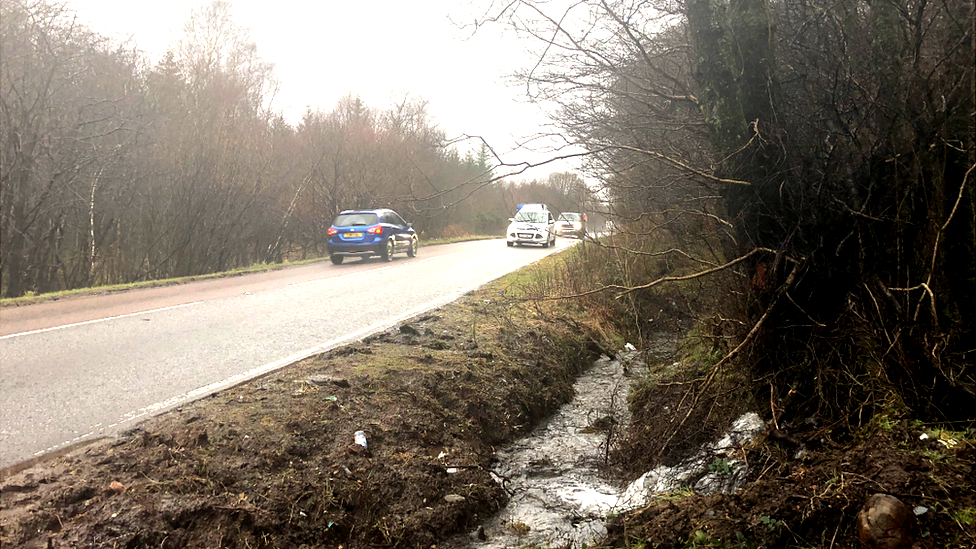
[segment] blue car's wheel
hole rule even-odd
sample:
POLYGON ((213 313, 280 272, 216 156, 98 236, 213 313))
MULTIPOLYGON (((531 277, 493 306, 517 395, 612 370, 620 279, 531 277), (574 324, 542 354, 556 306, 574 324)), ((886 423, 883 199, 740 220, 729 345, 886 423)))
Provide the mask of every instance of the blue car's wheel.
POLYGON ((395 250, 395 245, 392 238, 388 238, 382 256, 383 260, 388 262, 392 261, 395 250))
POLYGON ((411 238, 410 245, 407 252, 408 257, 414 257, 417 255, 419 247, 419 239, 415 236, 411 238))

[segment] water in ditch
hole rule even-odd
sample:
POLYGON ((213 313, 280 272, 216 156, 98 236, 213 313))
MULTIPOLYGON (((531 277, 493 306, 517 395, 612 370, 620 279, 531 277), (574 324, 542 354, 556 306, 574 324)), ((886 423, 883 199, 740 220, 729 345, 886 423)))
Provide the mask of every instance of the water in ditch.
MULTIPOLYGON (((657 467, 627 486, 609 477, 605 467, 609 444, 630 422, 626 399, 632 381, 640 378, 647 371, 641 353, 627 349, 614 359, 602 357, 575 383, 575 397, 529 435, 497 453, 498 463, 492 475, 510 494, 510 502, 475 533, 459 536, 443 545, 454 548, 503 549, 529 546, 576 549, 597 544, 607 535, 606 518, 614 513, 645 505, 654 494, 671 490, 682 484, 693 484, 700 492, 733 491, 745 476, 744 465, 737 462, 733 451, 762 429, 762 422, 754 413, 742 417, 723 440, 704 446, 700 453, 676 467, 657 467), (709 462, 724 452, 730 457, 728 470, 717 476, 707 471, 709 462)), ((673 343, 663 334, 652 348, 648 359, 659 363, 673 358, 673 343)))

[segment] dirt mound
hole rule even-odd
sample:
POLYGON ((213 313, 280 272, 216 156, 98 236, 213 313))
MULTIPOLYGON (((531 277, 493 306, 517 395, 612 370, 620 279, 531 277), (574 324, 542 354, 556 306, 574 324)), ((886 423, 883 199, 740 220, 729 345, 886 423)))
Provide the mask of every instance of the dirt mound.
POLYGON ((117 438, 103 441, 3 479, 0 527, 4 547, 225 547, 382 546, 427 547, 450 534, 472 527, 506 501, 506 494, 491 477, 493 447, 525 432, 571 396, 573 377, 591 361, 600 347, 578 322, 552 322, 545 314, 559 315, 558 304, 530 310, 499 296, 498 288, 488 288, 397 328, 310 359, 158 417, 117 438), (353 443, 354 432, 365 432, 367 448, 353 443))

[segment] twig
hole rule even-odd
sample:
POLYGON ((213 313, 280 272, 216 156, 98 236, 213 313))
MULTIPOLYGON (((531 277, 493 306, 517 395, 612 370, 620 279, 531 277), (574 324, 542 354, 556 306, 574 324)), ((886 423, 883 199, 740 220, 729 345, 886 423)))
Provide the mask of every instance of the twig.
POLYGON ((837 526, 835 529, 835 531, 832 537, 830 545, 828 549, 833 549, 835 542, 841 523, 839 520, 837 526))
POLYGON ((659 160, 708 180, 724 184, 744 186, 751 186, 751 183, 739 180, 722 178, 703 172, 675 159, 661 153, 635 147, 618 145, 606 148, 614 148, 647 155, 659 160))
POLYGON ((618 290, 622 293, 615 297, 618 299, 626 295, 639 290, 651 288, 665 282, 683 281, 703 277, 732 267, 744 261, 750 257, 760 252, 771 253, 776 253, 776 251, 768 248, 755 248, 746 254, 724 264, 688 275, 680 276, 665 276, 643 285, 633 286, 609 285, 576 294, 564 295, 544 298, 548 300, 574 299, 599 293, 608 290, 618 290))
POLYGON ((940 240, 942 235, 954 217, 963 198, 967 182, 970 176, 976 168, 976 164, 973 164, 966 172, 960 186, 959 193, 952 209, 949 215, 937 232, 932 253, 929 272, 926 281, 914 286, 905 288, 891 288, 892 291, 902 291, 909 292, 919 289, 924 289, 925 293, 920 297, 913 320, 917 320, 920 307, 923 300, 927 292, 931 300, 931 309, 934 321, 938 327, 938 321, 937 312, 935 304, 935 296, 930 287, 936 264, 940 240))
POLYGON ((770 393, 769 402, 771 412, 771 416, 773 423, 775 429, 779 429, 775 404, 774 399, 774 386, 771 380, 769 384, 770 389, 770 393))

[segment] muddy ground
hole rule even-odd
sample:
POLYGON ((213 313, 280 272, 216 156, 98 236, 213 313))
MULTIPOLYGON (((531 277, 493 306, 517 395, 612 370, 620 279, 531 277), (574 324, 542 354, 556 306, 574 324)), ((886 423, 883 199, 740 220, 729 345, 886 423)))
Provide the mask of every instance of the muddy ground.
POLYGON ((862 548, 857 527, 857 516, 868 496, 878 493, 894 495, 909 508, 923 513, 915 519, 911 548, 976 548, 976 480, 973 467, 976 460, 972 444, 956 439, 953 448, 933 439, 919 440, 926 427, 901 421, 892 427, 876 429, 871 435, 850 445, 828 445, 796 458, 798 436, 792 441, 765 440, 747 454, 751 475, 746 485, 734 494, 703 496, 687 491, 666 495, 644 508, 622 516, 614 523, 608 545, 615 547, 710 547, 729 548, 786 547, 809 548, 862 548))
POLYGON ((767 431, 740 452, 749 469, 743 487, 729 495, 701 495, 691 489, 700 477, 710 474, 734 474, 729 460, 717 457, 705 471, 687 480, 684 488, 656 497, 648 506, 620 515, 612 524, 607 546, 640 549, 655 547, 748 549, 791 547, 800 548, 937 549, 976 548, 976 430, 973 425, 934 425, 887 413, 876 414, 864 427, 852 431, 840 423, 826 424, 817 416, 777 422, 745 388, 749 384, 732 375, 702 399, 702 405, 691 412, 689 424, 660 453, 662 427, 689 414, 685 395, 688 382, 708 370, 692 357, 702 356, 686 338, 678 354, 679 362, 651 361, 647 378, 631 392, 632 425, 616 446, 616 460, 626 478, 632 479, 660 464, 677 466, 706 443, 719 439, 733 417, 750 410, 763 414, 767 431), (857 516, 873 493, 895 496, 916 516, 905 524, 910 533, 903 545, 862 543, 857 516))
MULTIPOLYGON (((624 343, 606 321, 572 303, 523 301, 523 287, 534 284, 523 274, 507 277, 456 302, 364 340, 320 355, 147 421, 135 429, 5 476, 0 483, 0 546, 5 547, 344 547, 431 547, 455 533, 473 532, 477 525, 507 501, 508 495, 492 477, 494 449, 527 432, 572 396, 572 381, 592 360, 624 343), (365 431, 367 449, 353 443, 355 431, 365 431)), ((609 547, 816 547, 857 548, 856 515, 868 495, 879 492, 896 495, 910 507, 925 507, 915 526, 915 548, 976 547, 976 484, 973 433, 944 431, 906 419, 881 417, 868 429, 842 441, 817 421, 774 427, 747 451, 751 482, 733 495, 699 496, 687 488, 662 496, 647 507, 617 516, 612 523, 609 547)), ((657 457, 652 434, 680 406, 680 391, 668 391, 668 382, 698 376, 694 356, 675 357, 656 348, 654 341, 671 341, 690 325, 676 322, 665 328, 673 334, 646 338, 652 383, 644 383, 631 401, 635 422, 618 442, 613 468, 623 483, 660 461, 671 463, 722 431, 721 418, 731 418, 745 406, 733 389, 718 396, 696 435, 657 457)))

